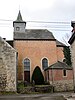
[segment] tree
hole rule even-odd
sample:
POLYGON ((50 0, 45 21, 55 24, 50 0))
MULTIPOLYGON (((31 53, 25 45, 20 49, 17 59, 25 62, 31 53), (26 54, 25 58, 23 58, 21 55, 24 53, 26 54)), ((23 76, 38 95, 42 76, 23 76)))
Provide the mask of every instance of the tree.
POLYGON ((65 58, 65 62, 70 66, 72 65, 71 60, 71 54, 69 46, 65 46, 63 51, 64 53, 65 58))
POLYGON ((37 66, 34 70, 32 76, 32 83, 34 81, 36 85, 40 85, 44 84, 44 78, 42 73, 39 67, 37 66))

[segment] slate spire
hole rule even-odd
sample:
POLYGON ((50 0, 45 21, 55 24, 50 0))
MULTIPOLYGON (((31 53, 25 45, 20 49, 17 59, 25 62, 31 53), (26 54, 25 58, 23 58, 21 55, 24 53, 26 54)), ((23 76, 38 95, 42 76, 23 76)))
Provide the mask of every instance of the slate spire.
POLYGON ((15 33, 25 33, 26 22, 24 21, 23 21, 20 10, 19 11, 16 21, 13 22, 14 32, 15 33))
MULTIPOLYGON (((22 16, 20 11, 20 9, 16 20, 14 21, 13 22, 13 28, 15 23, 18 25, 18 23, 21 23, 23 25, 22 28, 23 26, 26 27, 26 23, 27 22, 23 21, 22 16)), ((19 26, 14 26, 17 27, 19 26)))
POLYGON ((23 21, 20 10, 19 9, 18 17, 17 15, 17 20, 15 21, 23 21))

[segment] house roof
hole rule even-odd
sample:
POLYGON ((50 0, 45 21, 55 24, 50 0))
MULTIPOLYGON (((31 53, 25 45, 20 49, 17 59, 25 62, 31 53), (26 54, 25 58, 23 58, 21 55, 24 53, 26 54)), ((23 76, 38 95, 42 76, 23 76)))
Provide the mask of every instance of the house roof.
POLYGON ((55 40, 54 36, 53 36, 52 32, 49 31, 45 29, 27 29, 26 28, 25 33, 19 33, 15 32, 17 33, 14 32, 14 40, 29 40, 27 39, 32 40, 30 39, 35 40, 45 40, 43 39, 48 40, 55 40))
POLYGON ((4 46, 4 43, 7 48, 8 46, 10 50, 14 50, 17 54, 17 52, 6 40, 1 37, 0 36, 0 41, 4 46))
POLYGON ((69 66, 66 64, 66 63, 58 61, 58 62, 55 63, 47 68, 46 70, 51 69, 69 69, 69 70, 73 68, 69 66))
POLYGON ((13 40, 8 40, 5 42, 9 43, 13 48, 13 40))
POLYGON ((72 44, 75 39, 75 32, 74 32, 68 42, 70 44, 72 44))
POLYGON ((59 47, 61 47, 64 46, 62 47, 66 46, 66 45, 62 43, 57 40, 56 39, 56 45, 59 47))

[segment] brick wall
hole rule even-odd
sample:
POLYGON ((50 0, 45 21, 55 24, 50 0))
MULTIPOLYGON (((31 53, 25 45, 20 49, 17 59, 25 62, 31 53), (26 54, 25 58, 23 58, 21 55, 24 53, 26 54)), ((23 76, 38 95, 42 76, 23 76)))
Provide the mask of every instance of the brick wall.
POLYGON ((52 69, 54 70, 49 69, 47 72, 46 70, 46 76, 48 72, 49 71, 49 80, 47 75, 47 81, 51 82, 49 83, 52 84, 54 87, 54 91, 68 91, 73 90, 73 70, 72 69, 68 70, 66 70, 66 76, 63 75, 63 69, 52 69))
POLYGON ((57 47, 57 57, 58 61, 63 61, 64 55, 63 51, 63 47, 57 47))
POLYGON ((33 71, 37 65, 38 66, 39 66, 43 73, 42 66, 42 60, 43 58, 47 58, 48 60, 48 66, 52 65, 53 64, 59 60, 62 60, 64 58, 63 54, 62 47, 56 47, 56 41, 29 41, 25 40, 27 41, 20 40, 22 41, 18 40, 15 40, 14 43, 14 47, 18 52, 18 79, 20 80, 24 80, 24 70, 23 66, 24 68, 23 64, 23 60, 26 58, 28 58, 30 61, 30 78, 32 75, 33 71))

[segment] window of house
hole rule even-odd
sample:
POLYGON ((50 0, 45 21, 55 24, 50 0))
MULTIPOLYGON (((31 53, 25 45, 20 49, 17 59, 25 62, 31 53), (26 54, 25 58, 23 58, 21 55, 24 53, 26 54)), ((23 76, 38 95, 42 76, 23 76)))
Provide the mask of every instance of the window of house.
POLYGON ((16 27, 16 31, 19 31, 20 29, 20 27, 16 27))
POLYGON ((30 71, 30 61, 27 57, 25 60, 24 58, 24 71, 30 71))
POLYGON ((42 67, 44 71, 48 66, 48 61, 45 57, 42 61, 42 67))
POLYGON ((66 59, 64 57, 63 62, 67 63, 66 62, 66 59))
POLYGON ((49 82, 49 71, 47 71, 48 79, 49 82))
POLYGON ((63 76, 66 76, 66 70, 64 68, 63 72, 63 76))

